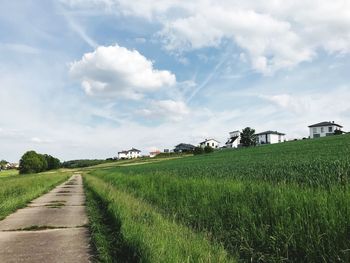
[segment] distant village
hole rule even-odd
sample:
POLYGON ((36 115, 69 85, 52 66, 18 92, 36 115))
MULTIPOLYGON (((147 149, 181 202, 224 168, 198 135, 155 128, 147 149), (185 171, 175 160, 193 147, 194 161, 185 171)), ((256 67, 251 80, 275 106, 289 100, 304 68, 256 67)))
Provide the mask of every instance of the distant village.
MULTIPOLYGON (((159 150, 153 151, 146 155, 141 155, 141 151, 135 148, 131 148, 130 150, 125 150, 118 152, 116 159, 131 159, 138 158, 143 156, 147 156, 151 158, 155 157, 159 154, 164 153, 190 153, 194 151, 196 147, 200 147, 204 149, 206 147, 210 147, 216 149, 239 148, 243 146, 241 142, 241 131, 238 130, 230 132, 228 138, 225 144, 221 146, 219 141, 213 138, 206 139, 201 142, 196 146, 191 144, 185 143, 180 143, 173 148, 172 150, 168 149, 164 149, 163 152, 159 150)), ((309 134, 308 138, 311 139, 335 135, 336 134, 342 134, 346 132, 342 131, 343 126, 332 121, 325 121, 308 126, 309 130, 309 134)), ((261 145, 281 143, 287 141, 285 133, 277 131, 268 130, 260 133, 255 133, 256 145, 261 145)))
MULTIPOLYGON (((181 142, 172 149, 164 149, 163 151, 157 150, 150 152, 146 155, 142 155, 140 150, 133 148, 126 150, 120 151, 117 156, 113 158, 108 158, 111 160, 116 160, 133 159, 143 157, 153 158, 160 154, 170 154, 193 153, 199 148, 204 149, 209 147, 212 149, 231 149, 243 147, 242 138, 242 131, 237 130, 230 132, 225 144, 221 145, 221 142, 214 138, 208 138, 198 143, 197 146, 187 143, 181 142)), ((326 121, 307 126, 309 129, 309 136, 302 139, 311 139, 335 135, 336 134, 341 134, 346 133, 342 130, 343 126, 332 121, 326 121)), ((254 142, 257 146, 280 143, 287 141, 285 133, 277 131, 270 130, 258 133, 254 133, 254 142)), ((19 169, 19 163, 11 163, 1 159, 0 164, 0 171, 2 170, 19 169)))

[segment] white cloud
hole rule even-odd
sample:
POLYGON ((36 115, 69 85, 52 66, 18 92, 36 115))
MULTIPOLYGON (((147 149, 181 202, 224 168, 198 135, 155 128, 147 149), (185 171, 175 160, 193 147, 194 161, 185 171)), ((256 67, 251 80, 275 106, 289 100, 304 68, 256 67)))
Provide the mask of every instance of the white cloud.
POLYGON ((326 94, 308 90, 294 95, 290 94, 262 95, 258 96, 276 105, 281 110, 295 114, 294 118, 303 118, 311 120, 316 120, 329 119, 333 119, 335 115, 337 118, 341 118, 344 113, 350 111, 350 107, 348 103, 350 99, 350 88, 346 86, 340 86, 342 87, 333 88, 331 93, 326 94))
POLYGON ((145 109, 143 109, 138 113, 144 116, 160 119, 163 119, 173 121, 179 121, 183 120, 184 117, 190 113, 190 109, 187 106, 183 101, 165 100, 162 100, 158 101, 152 101, 150 104, 149 108, 145 109))
POLYGON ((302 97, 298 97, 287 94, 280 94, 276 95, 261 95, 260 97, 275 104, 280 107, 289 111, 297 113, 304 113, 310 111, 310 101, 308 98, 302 97))
POLYGON ((180 52, 207 47, 220 47, 225 40, 229 40, 242 49, 242 53, 246 56, 253 69, 266 74, 270 74, 277 70, 292 67, 306 61, 311 61, 321 50, 330 53, 350 53, 350 2, 342 0, 329 1, 325 0, 296 1, 292 0, 259 1, 253 0, 242 1, 212 0, 179 1, 169 0, 151 1, 143 0, 136 1, 122 0, 63 0, 68 6, 76 8, 99 8, 119 15, 140 17, 160 23, 163 27, 159 34, 164 44, 165 48, 171 51, 180 52))
POLYGON ((138 99, 142 97, 144 93, 158 90, 167 86, 171 86, 176 83, 176 79, 175 75, 168 71, 154 69, 153 63, 142 55, 136 50, 129 50, 116 44, 113 46, 100 46, 93 52, 84 54, 81 60, 71 63, 70 68, 70 73, 72 77, 80 81, 85 92, 90 95, 103 96, 118 96, 131 99, 138 99))

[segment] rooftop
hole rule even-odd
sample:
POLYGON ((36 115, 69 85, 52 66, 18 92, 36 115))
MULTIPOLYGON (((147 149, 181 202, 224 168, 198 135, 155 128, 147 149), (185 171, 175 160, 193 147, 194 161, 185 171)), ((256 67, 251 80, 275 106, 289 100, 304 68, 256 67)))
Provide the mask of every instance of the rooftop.
POLYGON ((344 127, 340 125, 335 123, 334 121, 325 121, 323 122, 322 122, 308 126, 310 128, 315 127, 330 126, 336 126, 342 128, 344 127))
POLYGON ((282 135, 286 135, 284 133, 276 132, 278 131, 274 131, 268 130, 270 131, 267 131, 255 134, 256 135, 260 135, 271 134, 282 135))
POLYGON ((199 143, 202 144, 208 142, 206 141, 211 141, 212 140, 217 142, 220 143, 220 142, 212 138, 210 139, 206 139, 202 142, 199 143))

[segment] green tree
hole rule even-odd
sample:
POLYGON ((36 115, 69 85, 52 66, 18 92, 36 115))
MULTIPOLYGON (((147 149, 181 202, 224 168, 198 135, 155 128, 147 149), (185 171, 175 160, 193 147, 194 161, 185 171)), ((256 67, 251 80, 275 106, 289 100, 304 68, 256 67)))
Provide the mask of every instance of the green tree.
POLYGON ((47 163, 47 170, 51 170, 60 168, 61 165, 60 160, 50 155, 46 154, 43 155, 47 163))
POLYGON ((5 169, 6 164, 7 164, 9 163, 5 160, 1 160, 0 163, 0 170, 5 169))
POLYGON ((19 170, 20 174, 35 173, 41 172, 47 170, 48 165, 46 160, 44 156, 35 152, 36 151, 28 151, 21 157, 19 165, 19 170))
POLYGON ((194 151, 194 155, 204 154, 202 153, 204 153, 204 149, 201 147, 197 147, 199 146, 195 147, 194 151))
POLYGON ((204 147, 204 152, 206 153, 210 153, 214 151, 215 150, 211 147, 207 145, 207 146, 204 147))
POLYGON ((240 134, 241 138, 240 141, 242 145, 246 147, 255 146, 257 143, 257 138, 255 134, 255 129, 249 128, 251 127, 245 127, 240 134))

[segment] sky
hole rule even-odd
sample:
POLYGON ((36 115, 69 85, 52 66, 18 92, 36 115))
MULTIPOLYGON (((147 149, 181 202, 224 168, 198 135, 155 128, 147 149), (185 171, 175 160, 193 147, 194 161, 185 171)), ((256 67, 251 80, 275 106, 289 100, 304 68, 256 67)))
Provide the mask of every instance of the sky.
POLYGON ((270 1, 248 0, 195 0, 191 1, 161 0, 154 1, 140 0, 131 1, 127 0, 0 0, 0 159, 16 162, 27 149, 50 154, 62 160, 115 157, 119 151, 136 147, 144 154, 156 149, 170 149, 182 142, 196 145, 206 138, 214 138, 224 144, 230 131, 241 130, 249 125, 258 132, 273 130, 286 133, 288 139, 308 137, 308 125, 324 121, 334 121, 350 129, 350 2, 345 0, 274 0, 270 1))

